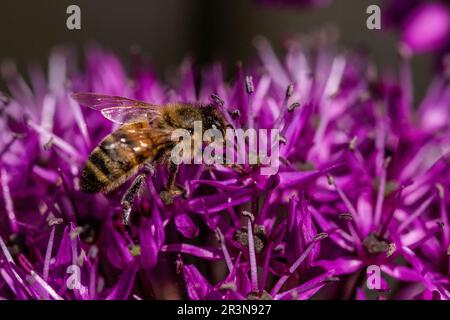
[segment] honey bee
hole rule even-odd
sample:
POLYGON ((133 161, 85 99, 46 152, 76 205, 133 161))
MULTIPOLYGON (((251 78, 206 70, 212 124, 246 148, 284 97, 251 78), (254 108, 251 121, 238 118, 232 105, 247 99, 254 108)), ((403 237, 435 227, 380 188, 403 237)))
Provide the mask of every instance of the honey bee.
POLYGON ((103 116, 115 123, 121 124, 119 128, 104 138, 94 149, 90 154, 82 171, 80 182, 80 188, 86 193, 107 193, 117 188, 137 173, 144 167, 148 169, 145 173, 139 174, 121 200, 124 207, 124 223, 127 224, 133 200, 149 171, 152 171, 153 165, 167 165, 169 171, 166 188, 159 194, 165 205, 170 205, 175 197, 182 195, 184 190, 176 184, 176 177, 179 166, 170 160, 170 154, 177 141, 171 141, 171 134, 176 129, 185 129, 192 133, 194 129, 194 122, 201 121, 203 131, 213 128, 217 129, 224 133, 228 124, 221 111, 214 104, 200 105, 185 103, 174 103, 160 106, 122 97, 90 93, 74 93, 71 97, 80 104, 101 112, 103 116))

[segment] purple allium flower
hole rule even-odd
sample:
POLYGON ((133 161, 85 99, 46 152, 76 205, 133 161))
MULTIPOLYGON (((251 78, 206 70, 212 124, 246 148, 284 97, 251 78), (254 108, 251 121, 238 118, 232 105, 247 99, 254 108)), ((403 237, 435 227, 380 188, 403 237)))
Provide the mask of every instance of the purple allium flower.
POLYGON ((418 7, 409 15, 404 24, 402 36, 402 41, 410 50, 414 52, 431 51, 441 49, 448 41, 450 30, 450 11, 448 7, 442 4, 425 4, 418 7))
POLYGON ((368 266, 377 265, 390 280, 381 280, 378 297, 412 299, 447 299, 449 295, 449 167, 450 138, 449 117, 450 91, 447 80, 437 74, 425 99, 415 109, 408 61, 404 61, 398 78, 380 74, 361 56, 339 51, 323 35, 310 47, 294 41, 288 44, 285 56, 280 61, 265 38, 256 39, 258 58, 248 67, 238 63, 234 81, 225 82, 220 63, 198 70, 189 59, 183 62, 175 84, 161 83, 136 52, 134 58, 133 78, 129 79, 119 60, 111 53, 95 46, 87 49, 85 69, 77 69, 72 51, 60 49, 51 54, 47 77, 40 68, 30 71, 30 85, 19 75, 11 61, 2 64, 2 74, 8 86, 10 99, 2 99, 0 185, 0 297, 9 299, 253 299, 366 298, 365 271, 368 266), (280 170, 270 175, 262 174, 262 165, 243 165, 240 171, 218 165, 181 165, 177 182, 189 191, 187 198, 176 198, 172 206, 165 205, 158 196, 167 179, 166 168, 159 168, 149 177, 133 207, 130 225, 127 229, 121 223, 121 197, 127 185, 107 195, 86 195, 79 188, 80 168, 95 145, 115 127, 98 113, 80 106, 69 98, 70 93, 82 91, 119 95, 159 104, 170 102, 216 103, 235 128, 280 129, 280 170))
POLYGON ((396 25, 400 28, 401 36, 401 43, 404 48, 412 53, 437 52, 447 48, 449 44, 450 22, 450 7, 446 1, 437 1, 433 2, 427 1, 389 1, 386 10, 388 24, 392 25, 396 25))

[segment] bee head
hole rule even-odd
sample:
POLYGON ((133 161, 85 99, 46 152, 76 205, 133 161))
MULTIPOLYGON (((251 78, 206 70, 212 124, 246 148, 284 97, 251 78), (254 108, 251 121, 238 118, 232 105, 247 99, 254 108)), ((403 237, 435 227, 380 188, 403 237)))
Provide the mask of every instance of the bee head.
POLYGON ((203 130, 214 129, 215 129, 219 130, 222 134, 224 137, 227 127, 227 122, 222 114, 218 109, 218 108, 213 105, 202 106, 201 109, 203 126, 203 130))
POLYGON ((227 123, 221 112, 213 105, 202 105, 200 106, 192 104, 180 104, 173 108, 168 108, 169 111, 164 115, 164 122, 175 129, 186 129, 192 134, 194 131, 194 125, 197 121, 201 122, 203 132, 210 129, 218 129, 224 137, 227 127, 227 123))

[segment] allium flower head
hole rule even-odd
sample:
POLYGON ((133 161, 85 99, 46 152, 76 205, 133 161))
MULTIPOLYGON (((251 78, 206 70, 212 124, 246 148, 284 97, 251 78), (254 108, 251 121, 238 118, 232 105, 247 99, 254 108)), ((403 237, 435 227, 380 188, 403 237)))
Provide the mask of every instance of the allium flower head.
POLYGON ((346 298, 366 298, 364 276, 367 266, 377 265, 395 281, 395 286, 383 280, 379 295, 394 298, 449 298, 448 240, 450 127, 447 120, 450 100, 448 82, 438 74, 424 100, 415 109, 408 61, 404 61, 398 78, 381 75, 360 55, 340 52, 322 35, 312 45, 291 41, 283 58, 278 58, 265 38, 256 40, 257 58, 250 66, 238 63, 233 81, 225 82, 220 62, 199 70, 189 59, 183 62, 175 84, 160 82, 136 52, 132 79, 128 78, 119 60, 111 53, 97 47, 87 49, 85 69, 79 69, 71 63, 73 53, 69 50, 55 51, 50 58, 48 76, 38 69, 30 73, 30 85, 25 82, 9 61, 2 70, 11 95, 2 108, 2 129, 0 175, 1 195, 0 220, 0 297, 11 299, 308 299, 314 296, 333 298, 337 287, 348 293, 346 298), (101 139, 116 127, 94 111, 80 106, 69 97, 71 93, 83 91, 125 96, 158 104, 173 102, 192 102, 217 105, 234 128, 280 129, 280 154, 278 170, 270 175, 261 174, 265 164, 244 165, 238 170, 221 165, 189 164, 181 166, 177 182, 187 190, 187 198, 176 198, 172 206, 164 204, 159 195, 167 180, 167 169, 158 167, 146 178, 140 194, 134 203, 129 228, 121 224, 121 197, 129 183, 108 195, 88 195, 80 191, 80 171, 89 153, 101 139))

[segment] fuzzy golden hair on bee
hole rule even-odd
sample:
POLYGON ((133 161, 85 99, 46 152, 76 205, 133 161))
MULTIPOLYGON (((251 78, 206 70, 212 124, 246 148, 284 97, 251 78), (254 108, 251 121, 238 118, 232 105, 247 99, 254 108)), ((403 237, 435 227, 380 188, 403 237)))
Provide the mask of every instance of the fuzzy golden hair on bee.
POLYGON ((164 164, 169 165, 168 189, 170 194, 179 194, 175 186, 175 179, 178 167, 169 163, 169 156, 175 142, 171 140, 171 135, 175 129, 185 129, 192 133, 196 122, 201 122, 203 131, 210 129, 218 129, 224 132, 227 125, 225 118, 215 106, 190 103, 172 103, 159 106, 122 97, 88 93, 76 93, 71 96, 81 104, 99 111, 110 121, 120 124, 119 128, 103 139, 90 154, 82 171, 80 183, 81 189, 86 192, 93 193, 100 192, 107 193, 117 188, 137 173, 146 164, 164 164))

